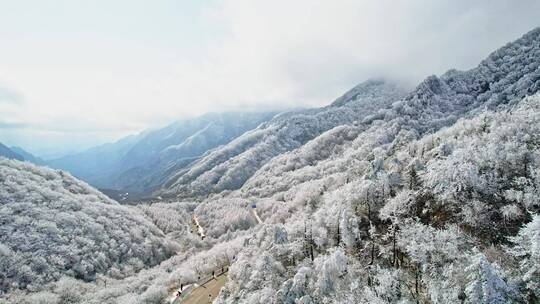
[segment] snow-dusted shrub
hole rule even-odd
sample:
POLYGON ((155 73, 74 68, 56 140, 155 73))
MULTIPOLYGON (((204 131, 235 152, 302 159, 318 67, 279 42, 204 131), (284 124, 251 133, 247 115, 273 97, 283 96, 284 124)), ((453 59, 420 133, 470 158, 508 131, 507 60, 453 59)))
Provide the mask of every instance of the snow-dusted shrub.
POLYGON ((536 295, 537 298, 540 298, 540 215, 535 215, 530 223, 524 226, 515 237, 511 238, 511 240, 515 245, 511 249, 511 253, 516 256, 519 260, 520 269, 519 273, 519 277, 524 283, 527 290, 536 295))

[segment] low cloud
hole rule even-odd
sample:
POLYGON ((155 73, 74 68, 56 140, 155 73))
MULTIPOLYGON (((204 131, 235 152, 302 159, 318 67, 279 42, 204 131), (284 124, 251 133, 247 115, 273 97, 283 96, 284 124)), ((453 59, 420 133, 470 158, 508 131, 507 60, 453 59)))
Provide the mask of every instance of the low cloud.
POLYGON ((12 89, 7 88, 2 86, 0 86, 0 104, 5 103, 20 105, 23 103, 23 95, 18 92, 12 89))
POLYGON ((0 129, 20 129, 28 127, 28 125, 23 123, 14 123, 10 122, 0 121, 0 129))
MULTIPOLYGON (((217 111, 275 109, 325 105, 356 84, 371 78, 385 77, 414 84, 430 74, 440 74, 451 68, 468 69, 475 66, 492 51, 540 25, 540 2, 535 0, 511 1, 502 0, 486 1, 432 1, 348 0, 332 1, 300 0, 294 1, 219 0, 202 5, 196 18, 199 26, 193 35, 207 38, 195 48, 178 44, 187 39, 169 28, 190 26, 174 16, 159 16, 158 10, 153 10, 153 24, 164 25, 154 35, 138 36, 147 25, 130 22, 132 29, 123 27, 116 38, 113 34, 78 29, 74 20, 85 17, 92 21, 92 16, 71 16, 63 26, 66 33, 40 33, 14 41, 0 50, 0 80, 15 84, 24 93, 25 105, 9 112, 0 110, 0 119, 15 117, 16 122, 71 134, 64 137, 71 142, 96 143, 149 127, 163 125, 177 119, 217 111), (89 141, 90 133, 100 135, 89 141), (73 139, 78 135, 82 138, 78 141, 73 139)), ((111 27, 110 33, 131 13, 129 1, 121 2, 125 5, 114 24, 102 23, 100 27, 111 27)), ((5 100, 18 100, 17 95, 7 94, 5 100)), ((62 24, 62 16, 57 16, 57 23, 62 24)))

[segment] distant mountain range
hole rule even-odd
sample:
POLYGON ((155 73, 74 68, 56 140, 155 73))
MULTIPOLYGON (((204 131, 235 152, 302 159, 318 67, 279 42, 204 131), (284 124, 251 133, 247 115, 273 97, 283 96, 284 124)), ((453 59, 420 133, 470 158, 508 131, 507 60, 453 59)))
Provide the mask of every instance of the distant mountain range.
POLYGON ((5 145, 1 143, 0 144, 0 156, 10 159, 23 160, 24 160, 24 158, 21 154, 17 153, 5 145))
POLYGON ((48 161, 51 167, 67 170, 76 176, 99 188, 104 189, 106 193, 124 194, 129 191, 131 197, 139 197, 149 194, 163 183, 168 177, 211 150, 227 143, 246 132, 269 120, 278 113, 274 112, 253 113, 230 112, 232 113, 207 114, 193 119, 187 119, 176 122, 160 129, 146 131, 140 134, 124 138, 114 143, 107 144, 92 148, 83 152, 48 161))
POLYGON ((39 157, 37 157, 30 153, 24 150, 23 148, 15 146, 11 146, 13 147, 10 147, 10 150, 23 157, 24 160, 28 161, 37 165, 45 165, 48 163, 47 162, 39 157))
POLYGON ((0 156, 5 158, 18 160, 23 161, 27 161, 33 163, 37 165, 45 165, 48 163, 47 162, 40 158, 35 156, 32 154, 19 147, 14 146, 10 147, 8 147, 0 142, 0 156))

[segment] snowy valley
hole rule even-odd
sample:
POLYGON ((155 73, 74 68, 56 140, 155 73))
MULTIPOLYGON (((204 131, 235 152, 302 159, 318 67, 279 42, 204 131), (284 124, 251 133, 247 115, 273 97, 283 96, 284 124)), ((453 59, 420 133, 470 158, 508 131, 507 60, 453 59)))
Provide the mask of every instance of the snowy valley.
POLYGON ((177 290, 193 285, 220 268, 228 278, 212 303, 539 303, 540 295, 540 28, 535 29, 492 53, 475 68, 465 71, 451 70, 440 76, 429 76, 413 89, 387 80, 370 80, 360 84, 326 107, 282 112, 208 114, 72 155, 37 165, 1 144, 0 171, 0 303, 171 303, 177 290), (139 193, 145 200, 130 199, 129 204, 109 198, 95 188, 139 193))

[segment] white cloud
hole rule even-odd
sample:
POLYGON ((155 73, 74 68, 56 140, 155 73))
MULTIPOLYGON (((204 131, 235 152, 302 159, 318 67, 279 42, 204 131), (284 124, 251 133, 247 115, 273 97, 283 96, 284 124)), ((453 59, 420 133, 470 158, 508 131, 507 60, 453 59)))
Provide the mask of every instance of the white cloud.
MULTIPOLYGON (((154 8, 151 19, 135 22, 130 18, 131 31, 124 26, 116 33, 107 33, 107 20, 96 30, 90 25, 83 30, 75 25, 77 18, 71 16, 65 24, 55 21, 66 33, 48 32, 35 25, 22 34, 0 31, 0 39, 13 38, 0 49, 0 82, 23 94, 25 101, 11 117, 29 126, 24 130, 26 138, 32 137, 32 126, 36 126, 36 137, 31 143, 37 147, 68 142, 78 145, 90 145, 183 117, 196 115, 210 111, 275 108, 324 105, 352 86, 368 78, 384 76, 415 82, 430 74, 439 74, 450 68, 468 69, 474 66, 491 51, 540 24, 540 2, 531 0, 517 1, 427 1, 353 0, 330 1, 303 0, 289 1, 220 0, 204 7, 196 14, 197 26, 170 13, 171 9, 183 10, 181 5, 159 11, 154 8), (197 41, 188 35, 205 37, 197 41), (170 27, 183 27, 181 32, 170 27), (49 130, 55 135, 42 135, 49 130)), ((17 142, 18 134, 15 128, 0 133, 0 140, 17 142)), ((121 20, 110 24, 111 29, 118 29, 121 20)))

